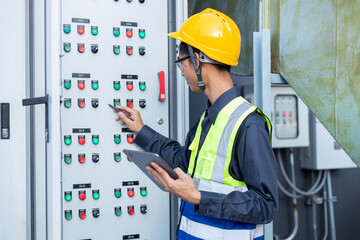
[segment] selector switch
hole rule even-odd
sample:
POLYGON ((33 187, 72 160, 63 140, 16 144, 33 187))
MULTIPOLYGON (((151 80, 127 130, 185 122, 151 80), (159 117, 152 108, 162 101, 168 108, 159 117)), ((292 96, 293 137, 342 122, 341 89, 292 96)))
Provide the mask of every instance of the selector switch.
POLYGON ((80 209, 79 211, 79 215, 80 219, 85 219, 86 217, 86 209, 80 209))
POLYGON ((119 188, 115 188, 114 190, 114 194, 116 198, 120 198, 122 194, 121 193, 121 189, 119 188))
POLYGON ((144 56, 146 52, 145 47, 139 47, 139 54, 142 56, 144 56))
POLYGON ((92 210, 92 214, 94 218, 98 218, 100 216, 100 212, 99 208, 93 208, 92 210))
POLYGON ((98 54, 98 44, 93 44, 92 43, 91 48, 92 53, 96 54, 97 52, 98 54))
POLYGON ((114 158, 115 162, 120 162, 121 160, 121 153, 119 152, 115 153, 114 154, 114 158))
POLYGON ((145 108, 146 106, 146 100, 144 99, 139 99, 139 104, 140 108, 145 108))
POLYGON ((84 190, 80 190, 78 194, 79 194, 79 198, 82 202, 83 201, 86 199, 86 191, 84 190))
POLYGON ((72 155, 70 154, 64 154, 64 162, 67 164, 71 164, 72 160, 72 155))
POLYGON ((92 156, 92 160, 95 164, 96 163, 99 161, 99 154, 97 153, 93 153, 92 156))
POLYGON ((84 153, 80 154, 78 154, 78 159, 79 163, 84 164, 86 162, 86 158, 84 153))
POLYGON ((146 214, 147 212, 147 205, 141 205, 140 207, 140 211, 142 214, 146 214))
POLYGON ((92 100, 91 98, 91 104, 93 108, 97 108, 99 105, 99 100, 97 98, 93 98, 92 100))

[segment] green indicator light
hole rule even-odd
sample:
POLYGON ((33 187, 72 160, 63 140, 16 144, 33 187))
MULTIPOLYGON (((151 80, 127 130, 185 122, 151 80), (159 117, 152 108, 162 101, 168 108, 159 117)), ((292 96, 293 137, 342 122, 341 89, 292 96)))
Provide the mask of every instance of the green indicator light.
POLYGON ((97 28, 93 28, 91 32, 92 32, 93 35, 97 35, 98 33, 98 29, 97 28))
POLYGON ((122 194, 121 193, 120 191, 116 191, 115 193, 115 197, 118 198, 120 198, 122 194))
POLYGON ((120 102, 115 102, 114 106, 115 105, 116 106, 120 106, 120 102))
POLYGON ((93 192, 93 197, 95 200, 99 199, 100 195, 99 197, 99 193, 95 192, 94 194, 93 192))
POLYGON ((68 145, 70 145, 72 141, 71 140, 70 138, 66 138, 65 140, 65 144, 68 145))
POLYGON ((66 108, 70 108, 71 106, 71 102, 69 101, 65 101, 65 103, 64 103, 66 108))
POLYGON ((92 86, 93 89, 96 90, 97 90, 99 86, 98 83, 93 83, 92 86))
POLYGON ((113 33, 115 37, 118 37, 120 35, 120 31, 118 30, 114 30, 113 33))
POLYGON ((275 115, 278 117, 281 115, 278 113, 275 115))
POLYGON ((141 194, 144 198, 147 194, 147 191, 143 189, 142 191, 141 189, 141 194))
POLYGON ((72 214, 71 213, 67 213, 65 216, 66 220, 71 220, 72 218, 72 214))
POLYGON ((98 144, 99 143, 99 139, 98 138, 94 138, 92 139, 93 143, 94 144, 98 144))
POLYGON ((69 194, 68 193, 65 197, 65 200, 69 202, 70 201, 72 200, 72 196, 69 194))
POLYGON ((71 32, 71 28, 69 26, 65 26, 67 27, 64 27, 64 33, 68 34, 69 33, 71 32))
POLYGON ((71 50, 71 46, 69 45, 65 45, 64 48, 65 53, 66 52, 70 52, 71 50))
POLYGON ((71 87, 71 83, 69 82, 65 82, 64 86, 66 90, 67 89, 70 89, 71 87))
POLYGON ((120 48, 114 48, 114 52, 116 55, 120 54, 120 48))
POLYGON ((139 32, 140 39, 141 38, 145 38, 145 33, 146 32, 143 31, 139 32))
POLYGON ((115 90, 119 90, 120 89, 120 85, 121 84, 118 83, 114 84, 114 88, 115 90))
POLYGON ((146 89, 146 85, 145 84, 141 84, 140 86, 140 90, 143 91, 147 90, 146 89))
POLYGON ((116 210, 115 212, 116 216, 121 216, 122 213, 121 210, 116 210))
POLYGON ((121 156, 115 156, 115 160, 116 162, 120 162, 121 160, 121 156))
POLYGON ((114 140, 116 144, 120 144, 121 140, 119 137, 116 137, 114 140))
POLYGON ((65 159, 65 163, 68 164, 69 164, 73 161, 72 160, 70 157, 66 157, 65 159))

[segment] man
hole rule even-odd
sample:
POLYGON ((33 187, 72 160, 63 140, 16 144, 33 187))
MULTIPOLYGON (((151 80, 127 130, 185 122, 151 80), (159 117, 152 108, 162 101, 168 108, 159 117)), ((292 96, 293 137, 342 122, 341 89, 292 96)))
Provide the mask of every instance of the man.
POLYGON ((271 124, 261 111, 247 102, 240 96, 238 88, 234 86, 230 74, 230 66, 236 66, 240 52, 240 33, 235 23, 227 16, 213 9, 207 9, 202 12, 193 16, 186 21, 178 32, 171 33, 168 35, 181 41, 177 63, 190 88, 194 92, 204 92, 208 98, 208 106, 198 123, 189 132, 184 146, 159 134, 143 123, 138 111, 122 106, 117 108, 128 113, 135 121, 130 120, 121 112, 115 120, 121 120, 133 131, 138 134, 134 142, 147 151, 158 153, 173 167, 180 179, 174 180, 160 167, 154 163, 152 168, 147 168, 151 175, 170 192, 182 199, 181 209, 182 215, 178 228, 178 239, 263 239, 263 224, 271 222, 275 215, 278 207, 277 192, 277 176, 275 158, 270 144, 271 132, 271 124))

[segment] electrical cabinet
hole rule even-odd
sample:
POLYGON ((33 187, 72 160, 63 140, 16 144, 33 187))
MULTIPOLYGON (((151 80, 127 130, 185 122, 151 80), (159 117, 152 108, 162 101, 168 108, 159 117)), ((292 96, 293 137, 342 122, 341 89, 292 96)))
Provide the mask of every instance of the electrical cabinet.
POLYGON ((271 102, 272 109, 271 116, 271 120, 273 128, 272 139, 272 146, 275 148, 300 147, 304 147, 309 145, 309 130, 308 109, 305 105, 292 89, 290 86, 274 85, 271 88, 271 102))
POLYGON ((304 150, 303 156, 301 163, 302 168, 318 170, 329 169, 352 168, 358 167, 356 165, 350 158, 336 141, 318 119, 310 112, 309 120, 310 118, 310 147, 304 150))

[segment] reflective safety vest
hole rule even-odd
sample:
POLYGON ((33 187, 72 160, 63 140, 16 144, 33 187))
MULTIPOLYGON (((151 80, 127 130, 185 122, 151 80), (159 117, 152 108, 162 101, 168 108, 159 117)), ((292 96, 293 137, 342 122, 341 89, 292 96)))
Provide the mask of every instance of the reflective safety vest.
MULTIPOLYGON (((248 190, 245 182, 234 179, 229 172, 229 167, 233 151, 234 143, 237 133, 243 122, 249 115, 258 112, 267 122, 271 140, 271 125, 269 120, 261 111, 241 97, 237 97, 225 106, 219 113, 214 124, 211 125, 200 151, 198 148, 202 129, 201 124, 204 118, 204 113, 199 122, 195 136, 189 147, 191 151, 188 174, 192 175, 194 170, 195 160, 197 157, 196 169, 193 178, 197 189, 205 191, 226 194, 235 191, 245 192, 248 190)), ((179 228, 178 239, 192 239, 196 240, 203 239, 209 239, 250 240, 254 239, 258 240, 263 239, 263 224, 251 224, 211 217, 195 213, 193 204, 186 203, 179 228)))

